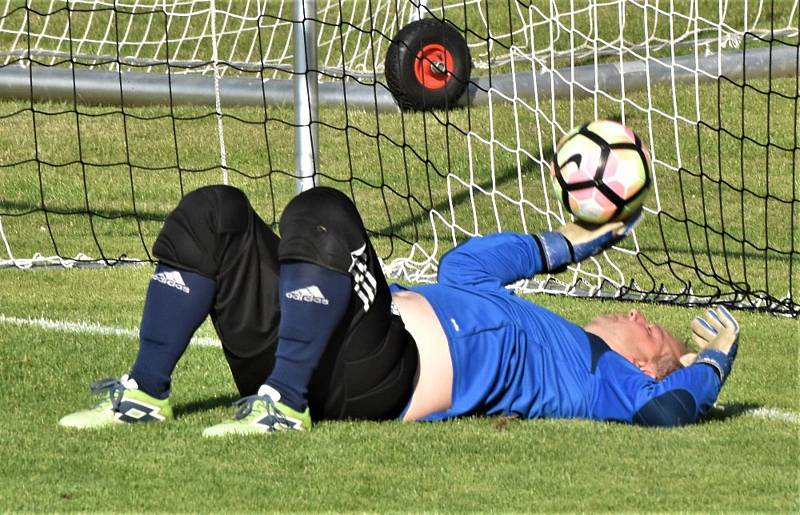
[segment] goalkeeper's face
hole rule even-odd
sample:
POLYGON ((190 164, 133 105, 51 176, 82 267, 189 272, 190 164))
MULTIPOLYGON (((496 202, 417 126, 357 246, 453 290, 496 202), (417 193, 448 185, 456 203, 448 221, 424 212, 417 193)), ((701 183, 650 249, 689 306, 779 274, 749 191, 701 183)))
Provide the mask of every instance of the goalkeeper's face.
POLYGON ((586 330, 602 338, 612 349, 625 357, 636 365, 646 374, 656 379, 661 379, 676 369, 680 367, 680 357, 687 352, 684 344, 662 326, 650 322, 638 309, 632 309, 626 314, 618 314, 596 317, 585 326, 586 330))

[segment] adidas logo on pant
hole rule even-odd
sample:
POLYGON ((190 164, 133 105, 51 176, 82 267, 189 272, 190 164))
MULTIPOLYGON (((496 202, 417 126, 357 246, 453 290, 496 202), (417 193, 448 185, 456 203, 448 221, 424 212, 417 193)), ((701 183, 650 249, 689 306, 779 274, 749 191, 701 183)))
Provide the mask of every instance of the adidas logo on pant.
POLYGON ((313 285, 308 287, 298 289, 285 294, 286 298, 298 301, 315 303, 325 305, 329 304, 328 300, 317 286, 313 285))
POLYGON ((169 272, 163 272, 155 274, 152 279, 156 281, 179 290, 185 293, 190 293, 190 289, 184 282, 182 277, 178 271, 171 271, 169 272))

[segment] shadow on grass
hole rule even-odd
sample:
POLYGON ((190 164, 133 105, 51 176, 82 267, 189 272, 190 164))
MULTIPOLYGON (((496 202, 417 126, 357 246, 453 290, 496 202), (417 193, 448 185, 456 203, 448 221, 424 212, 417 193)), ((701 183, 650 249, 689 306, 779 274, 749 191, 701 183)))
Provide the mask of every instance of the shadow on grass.
MULTIPOLYGON (((424 206, 417 201, 418 205, 425 210, 423 214, 416 216, 412 215, 375 231, 376 235, 384 236, 398 233, 402 230, 410 226, 415 226, 428 223, 428 211, 435 210, 441 212, 449 211, 451 203, 455 210, 470 199, 470 190, 462 190, 453 195, 450 199, 433 204, 430 206, 424 206)), ((484 190, 494 190, 505 184, 518 180, 517 167, 508 167, 495 175, 494 180, 490 177, 477 185, 484 190)), ((522 164, 522 174, 527 177, 532 171, 537 164, 531 159, 526 159, 522 164)), ((553 152, 549 147, 544 155, 549 155, 553 152)))
POLYGON ((723 406, 715 406, 703 417, 703 421, 723 421, 740 417, 763 407, 761 404, 749 403, 731 403, 723 406))
POLYGON ((189 415, 198 412, 206 411, 221 407, 230 407, 234 401, 238 400, 239 396, 229 395, 211 398, 197 401, 193 401, 188 403, 175 406, 174 411, 176 418, 189 415))
MULTIPOLYGON (((60 207, 56 208, 50 207, 43 209, 41 205, 27 202, 21 202, 5 200, 0 199, 0 215, 4 216, 13 217, 23 216, 37 213, 46 212, 49 214, 63 216, 86 216, 87 212, 84 206, 69 208, 60 207)), ((122 218, 128 218, 149 221, 163 222, 166 217, 175 206, 172 206, 163 211, 136 210, 130 209, 123 210, 121 209, 114 210, 99 208, 101 209, 93 208, 91 211, 92 216, 108 220, 114 220, 122 218)))

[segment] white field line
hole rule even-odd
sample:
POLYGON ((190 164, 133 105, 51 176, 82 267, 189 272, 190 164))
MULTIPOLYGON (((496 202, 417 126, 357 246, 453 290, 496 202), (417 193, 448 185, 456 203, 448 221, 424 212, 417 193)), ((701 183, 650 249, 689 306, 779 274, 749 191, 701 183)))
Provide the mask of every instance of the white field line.
MULTIPOLYGON (((0 325, 10 325, 34 327, 46 330, 64 332, 76 334, 88 334, 104 336, 119 336, 138 340, 138 330, 101 325, 95 322, 78 321, 78 322, 52 320, 41 317, 37 318, 23 318, 5 315, 0 313, 0 325)), ((781 421, 794 424, 800 424, 800 413, 764 407, 745 409, 743 414, 762 419, 781 421)), ((191 344, 209 347, 221 347, 221 342, 217 338, 199 337, 192 338, 191 344)), ((725 406, 720 406, 723 410, 725 406)))
MULTIPOLYGON (((127 337, 138 341, 139 333, 138 329, 129 329, 102 325, 95 322, 79 321, 75 322, 71 321, 64 321, 52 320, 44 318, 23 318, 5 315, 0 312, 0 325, 10 325, 34 327, 46 330, 78 334, 88 334, 104 336, 114 336, 127 337)), ((217 338, 199 337, 195 337, 191 340, 191 344, 209 347, 222 347, 220 342, 217 338)))
POLYGON ((776 420, 796 424, 800 424, 800 413, 785 411, 773 408, 761 407, 756 408, 751 408, 743 412, 746 414, 753 417, 771 420, 776 420))

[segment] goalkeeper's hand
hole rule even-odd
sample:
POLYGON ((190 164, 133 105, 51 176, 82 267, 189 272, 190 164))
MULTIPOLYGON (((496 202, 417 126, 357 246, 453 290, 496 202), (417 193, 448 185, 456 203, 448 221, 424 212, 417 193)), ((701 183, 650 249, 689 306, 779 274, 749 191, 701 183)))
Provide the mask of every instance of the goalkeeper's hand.
POLYGON ((556 230, 563 235, 571 245, 573 253, 573 262, 577 262, 599 253, 625 238, 641 220, 642 211, 638 210, 628 221, 612 222, 601 224, 589 224, 581 221, 565 224, 556 230))
POLYGON ((693 334, 692 338, 701 350, 714 349, 721 351, 726 354, 729 354, 734 345, 738 342, 739 327, 738 323, 735 319, 723 305, 715 309, 709 309, 704 317, 696 317, 691 324, 693 334))
POLYGON ((540 233, 534 236, 541 248, 544 261, 544 267, 547 272, 560 272, 570 263, 576 263, 601 252, 626 237, 641 220, 642 211, 638 210, 628 221, 612 222, 601 224, 589 224, 581 221, 565 224, 555 231, 540 233))
POLYGON ((738 349, 739 324, 723 305, 715 309, 709 309, 705 316, 695 318, 691 323, 693 339, 700 349, 694 363, 703 363, 713 366, 717 371, 723 384, 729 374, 738 349))

